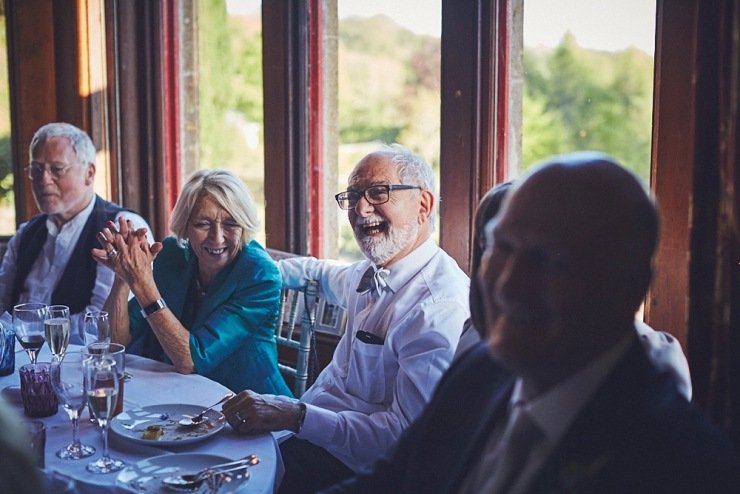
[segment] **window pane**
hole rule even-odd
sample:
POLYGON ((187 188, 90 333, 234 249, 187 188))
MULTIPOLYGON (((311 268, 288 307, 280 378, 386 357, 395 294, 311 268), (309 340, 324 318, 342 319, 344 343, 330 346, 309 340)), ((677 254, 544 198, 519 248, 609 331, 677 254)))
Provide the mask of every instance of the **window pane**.
POLYGON ((0 12, 0 235, 12 235, 15 231, 15 218, 11 148, 11 136, 7 54, 6 29, 6 19, 3 12, 0 12))
POLYGON ((584 149, 607 152, 647 181, 649 177, 652 130, 652 108, 656 1, 640 0, 564 0, 557 2, 546 0, 525 0, 523 19, 524 42, 522 108, 522 170, 552 154, 584 149))
POLYGON ((183 2, 182 61, 182 140, 184 180, 197 169, 225 168, 234 172, 249 186, 259 208, 263 228, 257 238, 264 246, 264 168, 261 25, 260 0, 199 0, 195 2, 183 2))
MULTIPOLYGON (((357 161, 383 143, 399 143, 424 157, 432 166, 439 181, 440 68, 441 0, 425 1, 420 9, 420 2, 348 0, 337 0, 338 18, 338 167, 336 191, 346 190, 348 176, 357 161)), ((347 220, 347 212, 335 208, 337 212, 338 236, 338 257, 344 259, 360 259, 361 255, 347 220)))

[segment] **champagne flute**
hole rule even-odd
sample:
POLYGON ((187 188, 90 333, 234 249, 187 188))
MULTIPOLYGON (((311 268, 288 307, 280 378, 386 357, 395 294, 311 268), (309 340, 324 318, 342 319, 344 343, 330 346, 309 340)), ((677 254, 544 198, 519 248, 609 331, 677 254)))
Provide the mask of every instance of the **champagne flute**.
POLYGON ((95 447, 82 444, 78 437, 79 416, 87 403, 87 396, 85 386, 84 362, 86 357, 82 352, 70 352, 65 355, 64 360, 54 360, 51 364, 51 379, 54 390, 60 402, 72 421, 72 443, 57 451, 56 454, 59 458, 76 460, 90 456, 96 452, 95 447))
POLYGON ((83 333, 84 341, 86 346, 95 343, 110 343, 111 338, 109 314, 105 311, 87 311, 84 316, 83 327, 83 333))
POLYGON ((108 428, 113 413, 119 390, 119 386, 115 361, 107 355, 90 355, 84 360, 86 390, 89 409, 97 421, 102 433, 104 443, 103 456, 94 462, 87 465, 87 470, 94 473, 108 473, 120 470, 125 466, 125 462, 109 457, 108 440, 108 428))
POLYGON ((70 311, 68 306, 62 305, 52 305, 47 308, 46 318, 44 322, 44 326, 46 341, 50 349, 53 356, 53 360, 63 360, 69 343, 70 331, 70 311))
POLYGON ((13 313, 13 320, 16 337, 21 345, 26 351, 31 363, 36 364, 38 353, 45 341, 44 334, 44 322, 47 310, 47 305, 39 303, 25 303, 14 306, 13 313))

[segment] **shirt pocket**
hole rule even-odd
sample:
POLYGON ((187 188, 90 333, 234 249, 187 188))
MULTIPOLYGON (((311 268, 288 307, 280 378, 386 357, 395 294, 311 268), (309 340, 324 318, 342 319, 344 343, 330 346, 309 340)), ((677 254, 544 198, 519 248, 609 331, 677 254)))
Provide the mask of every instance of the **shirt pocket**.
POLYGON ((383 359, 383 353, 384 345, 365 343, 356 339, 352 346, 352 353, 348 369, 347 384, 347 391, 353 395, 370 403, 382 403, 385 397, 386 382, 383 359))

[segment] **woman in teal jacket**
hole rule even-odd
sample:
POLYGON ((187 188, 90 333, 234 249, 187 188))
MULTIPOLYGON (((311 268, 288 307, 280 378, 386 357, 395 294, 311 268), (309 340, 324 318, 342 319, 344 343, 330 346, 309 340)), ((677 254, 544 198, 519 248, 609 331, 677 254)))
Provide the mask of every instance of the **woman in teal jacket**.
POLYGON ((111 223, 98 236, 104 249, 93 249, 94 258, 115 271, 117 275, 106 307, 111 315, 114 341, 127 345, 128 352, 171 363, 181 373, 198 373, 221 383, 236 392, 247 389, 262 393, 291 395, 278 369, 274 328, 279 316, 281 280, 277 267, 264 248, 253 239, 258 227, 258 217, 255 204, 247 188, 233 173, 222 170, 202 170, 194 174, 185 185, 172 213, 170 228, 175 236, 149 246, 141 231, 132 231, 124 220, 117 226, 111 223), (128 302, 129 289, 135 296, 128 302))

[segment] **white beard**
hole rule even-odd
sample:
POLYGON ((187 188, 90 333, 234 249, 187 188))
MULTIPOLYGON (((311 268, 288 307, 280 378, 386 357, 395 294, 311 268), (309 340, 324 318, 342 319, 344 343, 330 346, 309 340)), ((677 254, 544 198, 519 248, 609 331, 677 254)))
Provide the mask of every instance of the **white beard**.
POLYGON ((353 232, 363 254, 376 265, 384 265, 396 256, 402 250, 411 244, 418 237, 420 226, 417 222, 412 222, 400 228, 395 228, 389 225, 388 231, 379 237, 369 236, 362 235, 362 224, 374 221, 379 221, 380 219, 376 217, 370 217, 364 219, 363 223, 356 224, 353 232))

